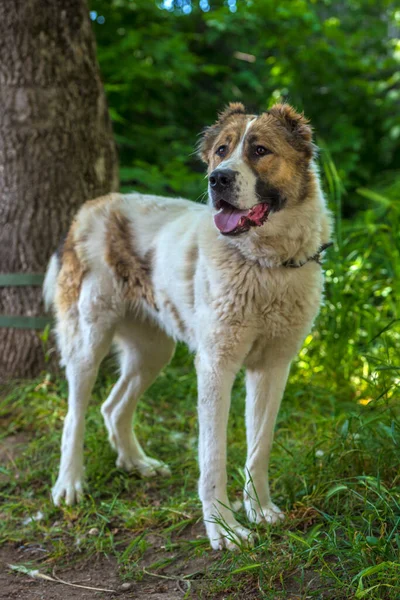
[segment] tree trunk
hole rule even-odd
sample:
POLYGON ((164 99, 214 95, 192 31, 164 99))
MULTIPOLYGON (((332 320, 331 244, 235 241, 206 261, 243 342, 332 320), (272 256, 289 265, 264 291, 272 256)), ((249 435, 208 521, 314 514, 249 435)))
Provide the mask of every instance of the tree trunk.
MULTIPOLYGON (((50 256, 59 244, 79 206, 86 200, 117 189, 118 185, 117 159, 110 121, 95 52, 95 44, 85 0, 15 0, 0 2, 0 273, 43 273, 50 256)), ((37 331, 0 327, 0 380, 36 375, 44 366, 44 355, 37 331)), ((0 287, 0 315, 40 316, 44 313, 40 287, 0 287)))

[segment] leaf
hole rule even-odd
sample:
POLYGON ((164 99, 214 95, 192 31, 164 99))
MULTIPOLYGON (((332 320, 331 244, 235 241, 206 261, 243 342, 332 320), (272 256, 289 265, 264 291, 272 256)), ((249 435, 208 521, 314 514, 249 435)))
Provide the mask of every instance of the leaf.
POLYGON ((309 548, 310 546, 309 542, 305 539, 296 534, 292 533, 293 532, 288 532, 288 536, 297 541, 305 545, 309 548))
POLYGON ((374 536, 366 536, 366 538, 365 538, 369 545, 377 546, 378 545, 380 541, 379 538, 378 538, 374 536))
POLYGON ((346 419, 343 424, 340 431, 341 435, 344 439, 347 437, 349 429, 349 419, 346 419))
POLYGON ((265 564, 261 563, 255 563, 257 564, 248 565, 234 570, 230 573, 231 575, 254 569, 265 566, 265 564))
POLYGON ((357 193, 386 207, 390 207, 391 203, 392 203, 391 199, 376 192, 372 190, 365 188, 357 188, 357 193))
POLYGON ((346 485, 342 484, 337 484, 329 490, 328 491, 326 494, 326 499, 329 499, 335 495, 342 491, 348 491, 348 487, 346 485))
POLYGON ((377 584, 364 590, 363 587, 358 589, 355 595, 355 598, 358 599, 364 598, 373 590, 379 587, 381 587, 381 584, 377 584))
POLYGON ((356 581, 361 578, 369 576, 389 568, 400 568, 400 564, 390 561, 386 561, 376 565, 366 568, 361 571, 352 579, 352 583, 356 581))

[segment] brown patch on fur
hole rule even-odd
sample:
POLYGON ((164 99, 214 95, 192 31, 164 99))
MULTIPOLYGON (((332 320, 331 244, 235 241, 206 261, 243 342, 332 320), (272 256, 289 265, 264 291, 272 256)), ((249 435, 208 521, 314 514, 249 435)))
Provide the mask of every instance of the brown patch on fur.
MULTIPOLYGON (((262 181, 278 190, 290 205, 303 201, 308 195, 310 178, 309 163, 307 159, 299 160, 294 150, 284 146, 289 146, 283 140, 275 140, 274 147, 274 154, 268 155, 262 160, 259 160, 253 169, 257 177, 262 181)), ((266 139, 260 135, 260 144, 264 146, 263 140, 266 139)))
POLYGON ((217 167, 219 163, 229 158, 229 157, 234 151, 241 139, 245 131, 249 119, 244 115, 238 115, 231 118, 221 131, 217 132, 212 141, 212 144, 208 152, 208 173, 212 172, 217 167), (223 157, 218 156, 216 152, 219 146, 226 145, 227 147, 226 151, 223 157))
POLYGON ((75 221, 72 225, 66 238, 63 246, 62 255, 62 265, 58 276, 55 303, 58 312, 65 313, 78 301, 83 278, 86 272, 79 258, 76 250, 75 231, 78 222, 75 221))
POLYGON ((184 322, 181 317, 177 308, 175 305, 169 298, 165 297, 164 304, 165 308, 170 312, 182 337, 185 337, 186 329, 186 327, 184 322))
POLYGON ((151 279, 151 256, 141 259, 135 250, 133 242, 133 236, 129 221, 125 216, 116 211, 110 213, 107 225, 106 242, 106 251, 105 260, 114 272, 117 278, 122 283, 126 300, 135 302, 139 299, 143 299, 153 308, 157 310, 151 279))
POLYGON ((107 204, 118 199, 122 198, 122 195, 117 193, 111 193, 88 201, 86 201, 81 210, 90 210, 94 208, 101 209, 107 204))
POLYGON ((188 292, 189 296, 189 302, 193 307, 194 303, 194 279, 198 257, 198 247, 196 246, 192 246, 186 255, 185 260, 183 273, 183 277, 187 285, 188 292))
MULTIPOLYGON (((301 115, 295 112, 293 108, 286 105, 276 105, 267 112, 260 115, 251 127, 247 137, 248 144, 259 145, 263 145, 274 154, 287 156, 288 154, 292 161, 297 161, 311 158, 314 148, 312 141, 312 131, 306 119, 301 115)), ((271 157, 270 154, 262 158, 271 157)))
MULTIPOLYGON (((312 180, 311 174, 309 170, 307 170, 301 180, 301 184, 298 197, 298 202, 302 202, 307 199, 310 195, 311 183, 311 178, 312 180)), ((314 186, 315 188, 315 183, 314 186)))
POLYGON ((277 119, 287 130, 291 135, 292 139, 292 143, 296 149, 305 153, 305 154, 310 159, 314 152, 314 147, 312 143, 312 130, 308 120, 304 115, 304 113, 297 113, 293 107, 287 104, 276 104, 270 109, 269 113, 277 119))
POLYGON ((235 114, 246 114, 246 110, 243 104, 239 102, 231 102, 218 115, 218 121, 221 123, 225 120, 231 116, 235 114))
POLYGON ((247 120, 245 106, 240 103, 230 103, 218 116, 216 123, 203 131, 203 135, 198 146, 198 154, 204 162, 209 163, 212 155, 211 152, 214 147, 221 145, 226 142, 225 137, 233 149, 240 138, 238 134, 238 125, 245 124, 247 120), (220 134, 223 132, 224 137, 222 142, 220 134))
POLYGON ((277 188, 290 204, 303 201, 309 194, 310 173, 309 166, 314 147, 311 140, 312 133, 307 120, 288 105, 275 105, 271 110, 259 116, 251 127, 245 141, 244 148, 244 159, 259 179, 272 187, 277 188), (259 145, 263 146, 271 152, 259 158, 255 154, 255 148, 259 145))
POLYGON ((146 253, 143 260, 143 264, 144 264, 147 270, 149 276, 150 278, 153 272, 154 268, 155 249, 154 248, 150 248, 146 253))

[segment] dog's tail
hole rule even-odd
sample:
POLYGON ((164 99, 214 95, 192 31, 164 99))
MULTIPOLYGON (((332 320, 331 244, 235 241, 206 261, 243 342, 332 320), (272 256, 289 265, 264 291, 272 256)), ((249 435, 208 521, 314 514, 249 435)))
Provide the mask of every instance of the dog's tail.
POLYGON ((61 266, 59 257, 57 253, 54 253, 49 261, 44 281, 43 288, 43 294, 44 302, 46 310, 50 310, 54 302, 56 285, 57 279, 61 266))

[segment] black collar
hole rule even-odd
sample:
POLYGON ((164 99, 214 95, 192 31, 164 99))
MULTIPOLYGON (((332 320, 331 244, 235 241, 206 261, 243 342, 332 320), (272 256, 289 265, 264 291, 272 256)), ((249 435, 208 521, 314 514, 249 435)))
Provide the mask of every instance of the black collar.
POLYGON ((333 241, 322 245, 318 250, 313 256, 307 258, 304 262, 300 263, 296 263, 293 258, 281 264, 283 267, 294 268, 298 268, 303 266, 309 262, 313 261, 322 266, 321 259, 321 253, 325 251, 328 248, 333 245, 333 241))

